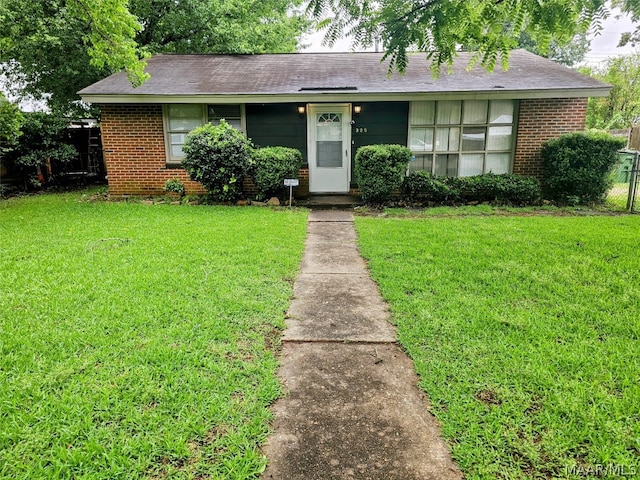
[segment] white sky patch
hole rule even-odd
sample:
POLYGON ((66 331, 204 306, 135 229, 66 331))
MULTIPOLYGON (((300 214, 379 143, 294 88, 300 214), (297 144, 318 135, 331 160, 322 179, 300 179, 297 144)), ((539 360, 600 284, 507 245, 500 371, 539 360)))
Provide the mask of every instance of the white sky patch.
POLYGON ((614 9, 609 17, 603 24, 603 28, 599 35, 591 37, 591 49, 585 58, 585 63, 592 65, 597 65, 611 57, 625 55, 640 51, 638 47, 634 48, 629 45, 622 47, 617 46, 623 33, 635 30, 635 26, 628 15, 623 15, 618 9, 614 9))

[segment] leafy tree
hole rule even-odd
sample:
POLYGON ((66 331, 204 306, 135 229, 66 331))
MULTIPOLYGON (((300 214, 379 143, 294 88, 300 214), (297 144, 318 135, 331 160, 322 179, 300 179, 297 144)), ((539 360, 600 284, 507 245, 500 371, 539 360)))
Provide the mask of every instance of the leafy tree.
POLYGON ((585 68, 581 71, 612 85, 612 89, 608 97, 590 98, 588 103, 586 123, 587 128, 597 128, 607 130, 629 128, 632 123, 638 123, 640 119, 640 54, 635 54, 608 59, 603 68, 585 68))
POLYGON ((86 70, 111 71, 126 69, 133 84, 139 84, 147 78, 143 71, 145 54, 136 44, 134 38, 141 26, 127 8, 125 0, 43 0, 39 1, 21 0, 0 0, 0 62, 5 64, 5 72, 11 80, 29 85, 35 82, 46 83, 53 87, 45 90, 35 90, 27 93, 46 93, 57 94, 56 82, 68 83, 71 79, 72 89, 78 84, 74 76, 86 77, 86 70), (59 71, 65 72, 65 77, 54 75, 59 71))
POLYGON ((12 151, 16 144, 21 133, 21 127, 24 119, 22 114, 18 107, 10 102, 0 92, 0 165, 5 155, 12 151))
POLYGON ((300 36, 308 25, 300 14, 288 14, 299 0, 268 0, 248 2, 244 0, 180 0, 132 0, 127 11, 125 0, 0 0, 0 62, 16 93, 40 99, 45 98, 52 109, 67 113, 79 101, 78 90, 122 68, 127 70, 133 84, 137 85, 146 79, 142 59, 152 53, 253 53, 294 51, 300 36))
POLYGON ((638 25, 634 32, 627 32, 623 33, 618 46, 624 46, 628 44, 635 46, 640 45, 640 0, 612 0, 612 6, 619 8, 622 12, 631 16, 633 22, 638 25))
MULTIPOLYGON (((345 33, 354 37, 354 46, 371 45, 375 38, 381 38, 391 69, 405 70, 408 63, 407 50, 418 50, 426 53, 427 59, 431 60, 434 74, 438 74, 442 65, 451 64, 460 45, 473 45, 477 53, 473 56, 472 64, 479 63, 488 70, 493 70, 499 61, 505 69, 508 65, 509 50, 517 47, 522 34, 527 35, 541 53, 546 54, 553 39, 560 45, 568 43, 577 34, 586 31, 593 23, 598 30, 599 22, 608 15, 605 0, 592 0, 588 2, 573 0, 523 1, 515 0, 442 0, 411 2, 400 0, 381 0, 377 3, 366 0, 310 0, 309 11, 319 22, 319 28, 326 28, 325 42, 331 44, 345 33)), ((637 0, 619 0, 629 4, 633 11, 640 12, 640 6, 637 0)))
POLYGON ((555 40, 551 40, 546 51, 541 51, 537 43, 534 42, 529 34, 522 32, 518 40, 518 47, 523 48, 535 54, 543 56, 568 67, 573 67, 583 61, 590 48, 590 41, 585 31, 577 34, 567 43, 562 44, 555 40))
POLYGON ((21 135, 14 150, 7 155, 8 163, 12 166, 11 170, 23 176, 25 187, 40 187, 43 183, 52 182, 54 174, 58 174, 65 171, 70 162, 77 157, 77 152, 74 146, 69 143, 67 131, 68 120, 58 115, 36 112, 24 114, 24 122, 21 135))

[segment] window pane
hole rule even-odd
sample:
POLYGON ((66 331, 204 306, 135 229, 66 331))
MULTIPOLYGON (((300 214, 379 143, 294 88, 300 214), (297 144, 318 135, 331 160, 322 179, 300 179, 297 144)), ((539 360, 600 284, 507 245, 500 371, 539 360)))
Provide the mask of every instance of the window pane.
MULTIPOLYGON (((229 119, 225 118, 225 121, 232 127, 237 130, 243 131, 242 130, 242 123, 241 119, 229 119)), ((220 123, 220 119, 210 119, 209 122, 213 125, 219 125, 220 123)))
POLYGON ((201 105, 193 105, 188 104, 184 105, 168 105, 169 125, 169 131, 181 131, 188 132, 202 125, 203 123, 202 119, 203 113, 201 105))
POLYGON ((459 176, 466 176, 479 175, 483 173, 483 168, 484 154, 462 154, 460 157, 460 165, 459 176))
POLYGON ((434 110, 435 102, 431 101, 426 101, 422 102, 411 102, 411 112, 410 125, 430 125, 434 123, 434 110))
POLYGON ((409 163, 409 172, 421 171, 423 170, 431 173, 432 169, 432 162, 433 160, 432 155, 415 155, 415 160, 410 162, 409 163))
POLYGON ((487 153, 486 168, 485 167, 486 173, 491 172, 496 174, 500 174, 509 173, 510 153, 487 153))
POLYGON ((342 141, 319 141, 316 143, 317 147, 317 167, 330 168, 341 168, 343 159, 342 154, 342 141))
POLYGON ((464 101, 464 111, 463 124, 485 124, 487 121, 487 115, 488 101, 484 100, 473 100, 469 101, 464 101))
POLYGON ((437 105, 437 124, 460 124, 461 112, 461 101, 439 101, 437 105))
POLYGON ((222 118, 226 119, 237 118, 241 118, 241 106, 237 104, 223 104, 221 105, 209 105, 207 110, 208 114, 209 120, 217 119, 218 120, 222 118))
POLYGON ((171 147, 171 156, 174 157, 183 157, 184 155, 184 151, 183 153, 182 146, 184 144, 172 144, 171 147))
POLYGON ((485 141, 486 127, 464 127, 462 137, 462 151, 468 151, 485 150, 485 141))
POLYGON ((436 129, 436 151, 457 151, 459 148, 459 144, 460 128, 456 127, 451 128, 440 128, 436 129))
POLYGON ((316 139, 319 141, 342 141, 342 114, 338 113, 323 113, 321 114, 317 114, 316 121, 316 139))
POLYGON ((182 149, 186 136, 186 133, 170 133, 171 152, 171 156, 180 158, 184 156, 182 149))
POLYGON ((172 144, 183 144, 187 135, 184 133, 172 133, 170 136, 170 140, 172 144))
POLYGON ((514 102, 510 100, 492 100, 490 106, 490 116, 489 123, 513 123, 514 102))
POLYGON ((497 127, 489 127, 489 133, 487 141, 487 150, 511 150, 512 142, 512 126, 499 126, 497 127))
POLYGON ((458 154, 441 154, 436 156, 434 174, 437 176, 450 176, 452 177, 457 175, 458 154))
POLYGON ((410 149, 416 151, 433 151, 433 128, 412 127, 410 131, 410 149))

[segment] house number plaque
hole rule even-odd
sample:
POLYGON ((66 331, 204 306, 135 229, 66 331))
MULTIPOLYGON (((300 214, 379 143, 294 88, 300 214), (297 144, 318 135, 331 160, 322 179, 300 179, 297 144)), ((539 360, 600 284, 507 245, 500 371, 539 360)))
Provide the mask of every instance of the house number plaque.
POLYGON ((369 130, 365 127, 358 127, 356 128, 355 129, 355 133, 367 133, 368 131, 369 130))

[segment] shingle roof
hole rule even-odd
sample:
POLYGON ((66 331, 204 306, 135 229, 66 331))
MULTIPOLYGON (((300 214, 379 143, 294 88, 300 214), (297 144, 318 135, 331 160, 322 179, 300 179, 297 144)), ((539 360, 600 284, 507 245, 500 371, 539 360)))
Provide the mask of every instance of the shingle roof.
POLYGON ((446 74, 446 66, 438 79, 432 77, 428 62, 423 54, 412 54, 406 74, 388 74, 388 62, 381 62, 382 53, 311 53, 244 55, 157 55, 148 60, 147 71, 152 77, 140 87, 134 89, 123 72, 114 74, 80 91, 80 95, 88 101, 110 102, 109 97, 133 96, 141 102, 146 97, 168 96, 177 97, 205 96, 210 97, 258 96, 304 100, 319 95, 371 97, 390 94, 429 95, 450 93, 509 92, 513 98, 525 98, 533 92, 547 96, 606 96, 609 86, 566 67, 522 50, 514 50, 511 55, 507 72, 498 68, 491 74, 479 66, 467 71, 471 53, 461 53, 455 63, 451 74, 446 74))

